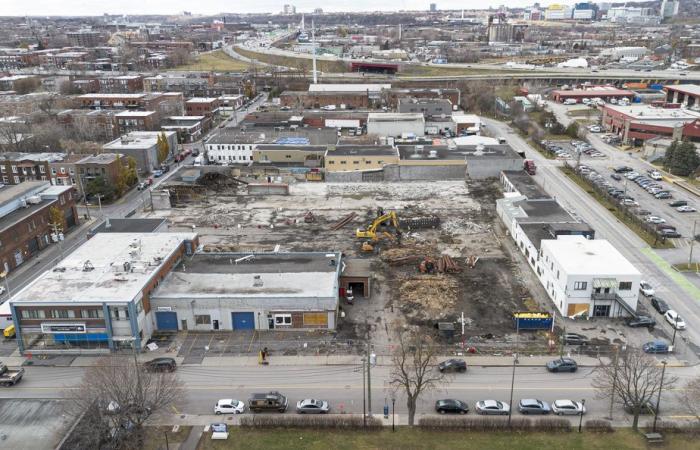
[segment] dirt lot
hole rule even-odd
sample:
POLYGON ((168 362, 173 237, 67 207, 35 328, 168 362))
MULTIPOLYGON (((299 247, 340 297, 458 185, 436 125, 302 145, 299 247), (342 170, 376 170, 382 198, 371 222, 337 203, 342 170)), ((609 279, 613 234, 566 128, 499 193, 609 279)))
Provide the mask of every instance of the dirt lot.
POLYGON ((472 183, 439 181, 415 183, 301 183, 291 184, 289 196, 253 196, 240 192, 209 194, 206 200, 168 211, 157 211, 148 215, 169 219, 173 231, 196 228, 206 251, 270 251, 278 244, 282 251, 314 251, 341 250, 348 256, 373 259, 373 289, 371 301, 342 306, 347 313, 346 324, 341 323, 341 330, 347 331, 347 325, 354 324, 355 334, 361 337, 367 328, 372 330, 372 341, 379 347, 390 344, 393 333, 389 330, 408 324, 419 325, 431 330, 437 321, 456 321, 464 311, 469 336, 482 336, 489 333, 499 336, 512 332, 510 312, 525 308, 521 299, 528 295, 522 286, 515 266, 505 254, 495 233, 495 199, 501 196, 496 183, 472 183), (401 219, 435 215, 441 219, 441 227, 404 233, 400 243, 384 240, 375 244, 375 251, 369 254, 360 251, 361 240, 355 237, 355 228, 366 227, 376 215, 378 207, 396 211, 401 219), (450 273, 420 273, 418 266, 425 256, 437 260, 447 254, 459 269, 450 273), (358 215, 353 221, 336 231, 330 231, 331 225, 353 212, 358 215), (389 263, 390 255, 411 256, 412 260, 399 264, 389 263), (313 223, 306 223, 303 216, 310 211, 315 215, 313 223), (468 257, 479 257, 474 268, 468 268, 468 257))

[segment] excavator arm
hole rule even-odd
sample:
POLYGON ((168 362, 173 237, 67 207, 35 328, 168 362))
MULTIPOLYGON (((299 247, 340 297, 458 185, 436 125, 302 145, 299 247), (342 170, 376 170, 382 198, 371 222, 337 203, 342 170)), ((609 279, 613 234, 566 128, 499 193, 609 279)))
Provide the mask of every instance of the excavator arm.
POLYGON ((376 231, 379 226, 384 223, 390 221, 392 226, 400 233, 400 229, 399 222, 396 212, 392 211, 376 218, 370 225, 366 230, 358 229, 357 228, 356 235, 357 238, 365 238, 376 239, 376 231))

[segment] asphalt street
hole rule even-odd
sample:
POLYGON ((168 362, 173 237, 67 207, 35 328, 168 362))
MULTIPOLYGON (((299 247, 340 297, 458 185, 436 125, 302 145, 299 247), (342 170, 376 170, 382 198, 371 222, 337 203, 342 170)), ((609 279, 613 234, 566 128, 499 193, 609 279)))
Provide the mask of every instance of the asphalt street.
MULTIPOLYGON (((523 140, 512 128, 501 122, 489 119, 484 119, 490 132, 496 136, 506 136, 508 143, 517 151, 524 151, 527 157, 535 161, 538 168, 535 178, 548 194, 557 199, 561 205, 575 216, 587 222, 595 230, 597 239, 606 239, 640 270, 644 279, 654 286, 659 296, 667 300, 685 319, 688 329, 678 332, 678 338, 700 344, 700 311, 697 307, 697 301, 667 273, 654 257, 654 251, 643 241, 569 178, 559 169, 561 161, 547 159, 523 140)), ((656 315, 657 322, 670 336, 672 332, 671 326, 664 322, 660 315, 656 315)), ((679 345, 678 351, 690 350, 697 355, 698 347, 693 343, 689 349, 679 345)), ((694 363, 698 358, 691 358, 694 363)), ((647 301, 640 296, 642 302, 647 301)))
MULTIPOLYGON (((274 364, 266 367, 213 366, 180 366, 177 373, 184 385, 184 396, 174 409, 173 413, 193 415, 212 415, 215 402, 223 398, 232 398, 247 401, 251 393, 277 390, 288 397, 291 413, 296 402, 305 398, 316 398, 329 401, 333 412, 359 413, 363 411, 363 384, 361 367, 344 365, 328 366, 312 365, 275 367, 274 364)), ((575 374, 551 374, 538 367, 516 367, 513 400, 514 405, 522 398, 535 398, 549 402, 559 399, 586 400, 587 418, 603 418, 609 415, 609 400, 598 396, 591 384, 593 368, 582 368, 575 374)), ((475 401, 492 399, 510 403, 511 367, 470 367, 467 373, 452 376, 438 389, 426 392, 419 402, 418 414, 433 414, 436 399, 456 398, 467 402, 473 412, 475 401)), ((0 398, 69 398, 78 388, 84 369, 79 367, 27 367, 23 381, 17 386, 0 390, 0 398)), ((372 369, 372 413, 381 414, 385 402, 390 404, 392 391, 388 385, 390 366, 377 366, 372 369)), ((680 419, 688 416, 679 399, 682 394, 680 387, 663 392, 661 404, 662 417, 680 419)), ((669 367, 666 374, 680 378, 677 386, 682 386, 695 372, 694 368, 669 367)), ((613 416, 616 425, 629 425, 631 417, 615 404, 613 416)), ((396 414, 406 414, 405 397, 399 390, 396 395, 396 414)))

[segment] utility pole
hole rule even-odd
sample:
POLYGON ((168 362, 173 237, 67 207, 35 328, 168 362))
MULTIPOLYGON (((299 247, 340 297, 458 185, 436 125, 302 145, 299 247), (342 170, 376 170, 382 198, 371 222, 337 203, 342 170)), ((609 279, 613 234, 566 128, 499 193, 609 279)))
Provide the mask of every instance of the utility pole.
POLYGON ((365 374, 365 358, 363 358, 362 361, 362 372, 363 394, 363 427, 366 427, 366 401, 365 374))
POLYGON ((371 376, 370 372, 371 364, 371 344, 368 338, 367 347, 367 412, 370 417, 372 416, 371 390, 371 376))
POLYGON ((317 68, 316 57, 316 51, 315 32, 315 28, 314 21, 312 18, 312 60, 313 68, 312 66, 313 72, 313 84, 317 84, 317 73, 316 66, 317 68))
POLYGON ((617 380, 618 360, 618 348, 616 345, 614 348, 615 353, 613 361, 614 367, 613 383, 611 393, 610 403, 609 410, 609 419, 613 421, 613 414, 614 398, 617 380))
POLYGON ((690 241, 690 246, 688 262, 688 266, 690 269, 692 262, 693 249, 694 245, 696 232, 696 228, 697 220, 694 220, 693 227, 693 232, 690 241))
POLYGON ((656 432, 657 419, 658 417, 660 404, 661 392, 663 388, 663 382, 667 361, 661 361, 662 365, 662 371, 659 389, 658 394, 655 411, 654 417, 653 428, 652 432, 656 432))
POLYGON ((510 398, 508 417, 508 425, 510 428, 512 415, 513 405, 513 397, 514 385, 515 371, 516 365, 518 361, 518 354, 514 352, 513 356, 512 377, 511 383, 510 398))

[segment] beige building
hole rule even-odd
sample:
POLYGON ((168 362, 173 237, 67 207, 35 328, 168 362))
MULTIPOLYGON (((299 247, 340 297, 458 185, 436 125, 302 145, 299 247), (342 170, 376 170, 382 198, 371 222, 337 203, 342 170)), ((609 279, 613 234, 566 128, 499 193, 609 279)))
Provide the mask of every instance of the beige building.
POLYGON ((398 149, 389 145, 341 145, 334 147, 329 147, 325 155, 325 167, 327 172, 339 172, 382 169, 385 165, 398 164, 400 159, 398 149))
POLYGON ((323 159, 327 149, 327 145, 302 145, 298 146, 290 145, 268 144, 259 144, 254 147, 252 154, 254 163, 269 164, 277 166, 286 166, 290 165, 308 167, 314 168, 323 166, 323 159))

